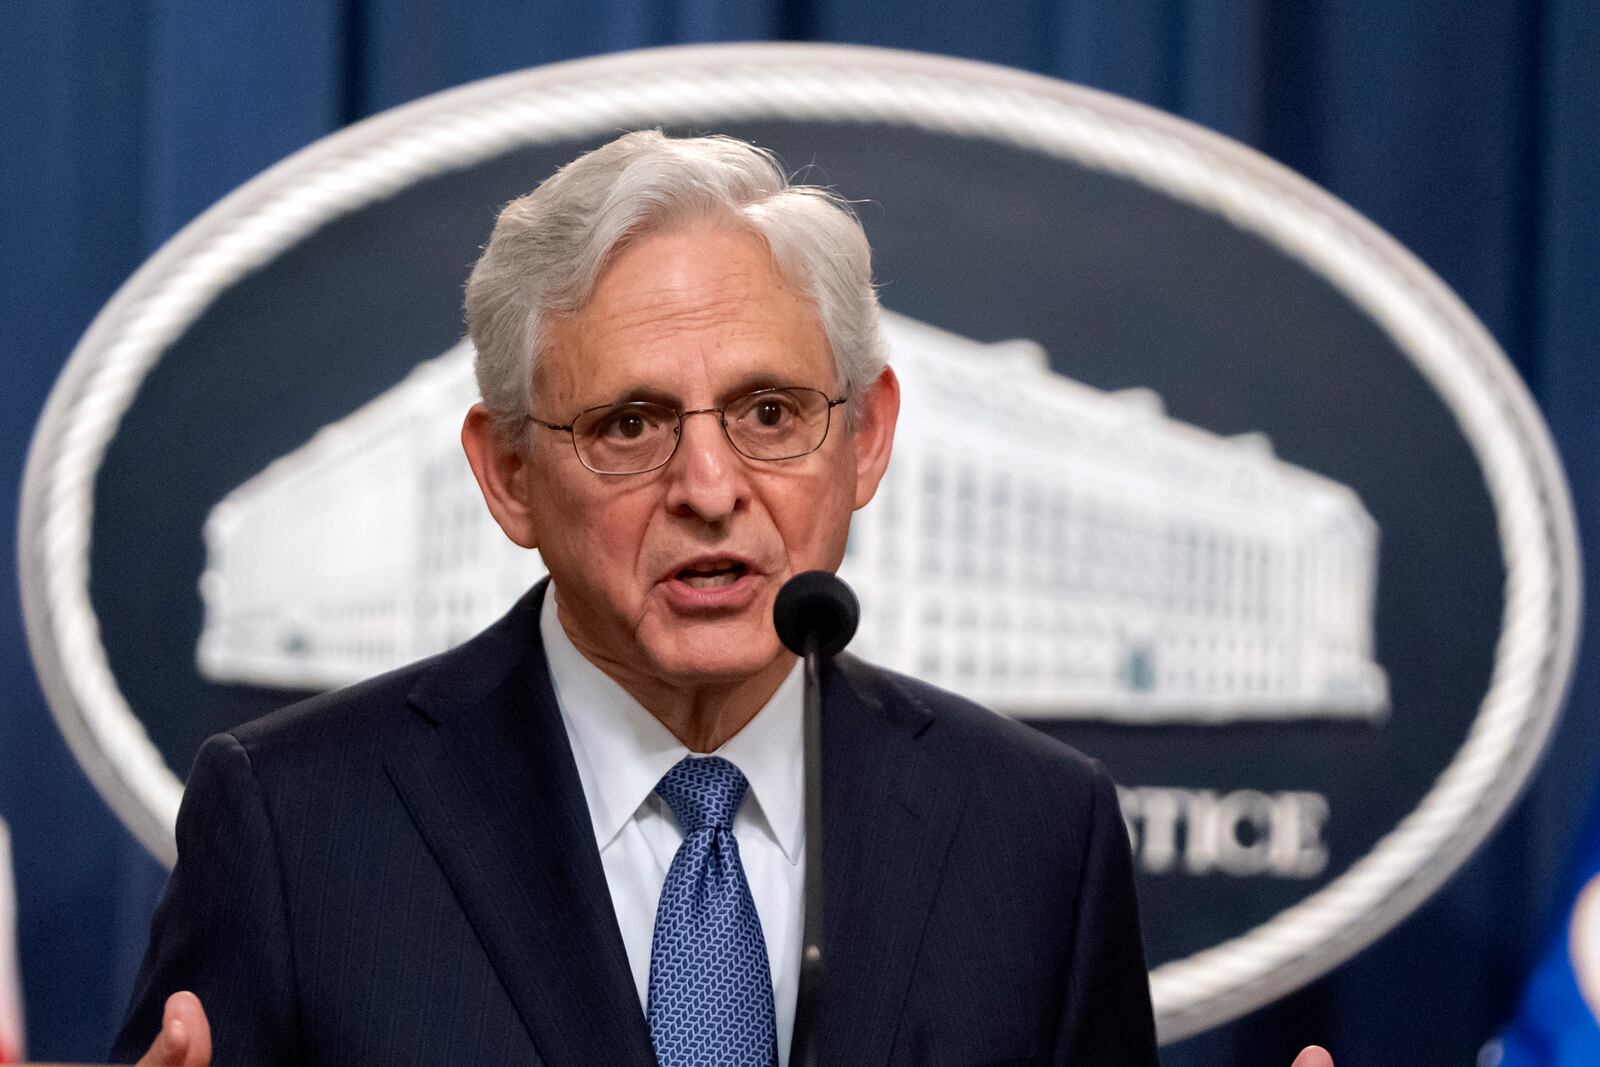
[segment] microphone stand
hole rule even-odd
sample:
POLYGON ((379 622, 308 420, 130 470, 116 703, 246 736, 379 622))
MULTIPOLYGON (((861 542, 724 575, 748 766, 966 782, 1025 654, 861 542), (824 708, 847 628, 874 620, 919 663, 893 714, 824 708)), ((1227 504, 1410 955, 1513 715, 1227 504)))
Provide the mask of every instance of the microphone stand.
POLYGON ((850 588, 830 572, 813 570, 791 577, 780 589, 774 603, 774 626, 783 645, 804 659, 803 754, 805 773, 805 871, 803 893, 803 944, 789 1067, 818 1067, 825 1028, 823 991, 825 974, 823 897, 824 893, 823 813, 820 662, 842 651, 855 632, 859 618, 859 604, 850 588))
POLYGON ((823 979, 822 926, 823 917, 822 878, 821 751, 819 656, 816 634, 807 634, 804 658, 804 788, 806 868, 804 878, 803 944, 793 1036, 789 1061, 791 1067, 818 1067, 821 1032, 820 998, 823 979))

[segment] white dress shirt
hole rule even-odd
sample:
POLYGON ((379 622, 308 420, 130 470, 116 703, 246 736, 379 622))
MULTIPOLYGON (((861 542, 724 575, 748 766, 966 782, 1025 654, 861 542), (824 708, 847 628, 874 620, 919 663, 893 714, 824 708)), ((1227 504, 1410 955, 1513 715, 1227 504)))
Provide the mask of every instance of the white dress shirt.
MULTIPOLYGON (((665 773, 692 752, 625 690, 578 651, 558 620, 553 583, 543 599, 540 630, 556 697, 586 800, 610 893, 642 1007, 648 1012, 648 986, 655 917, 666 874, 684 835, 669 807, 653 790, 665 773)), ((772 974, 779 1065, 786 1067, 793 1030, 803 933, 804 836, 803 675, 798 662, 763 709, 715 753, 740 769, 750 787, 735 817, 733 831, 763 932, 772 974)))

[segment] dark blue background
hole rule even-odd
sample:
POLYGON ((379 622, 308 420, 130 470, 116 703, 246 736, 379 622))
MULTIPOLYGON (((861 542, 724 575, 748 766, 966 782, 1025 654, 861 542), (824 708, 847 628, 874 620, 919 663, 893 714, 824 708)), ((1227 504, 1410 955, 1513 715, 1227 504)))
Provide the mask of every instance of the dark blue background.
MULTIPOLYGON (((1457 289, 1506 347, 1545 411, 1567 463, 1592 559, 1600 555, 1600 287, 1593 276, 1600 239, 1600 12, 1591 1, 1503 3, 1249 0, 1074 0, 814 2, 616 2, 587 5, 470 0, 292 0, 270 5, 15 0, 0 6, 0 191, 0 537, 14 556, 14 503, 28 436, 51 382, 93 313, 160 242, 228 190, 297 147, 364 115, 482 75, 603 51, 681 41, 774 38, 854 41, 971 56, 1063 76, 1163 107, 1255 145, 1332 190, 1397 236, 1457 289)), ((1530 794, 1481 854, 1416 917, 1334 974, 1264 1012, 1167 1050, 1168 1064, 1286 1064, 1299 1044, 1315 1039, 1335 1048, 1341 1065, 1466 1062, 1507 1011, 1550 922, 1567 850, 1594 793, 1591 769, 1600 753, 1600 639, 1587 638, 1568 714, 1530 794)), ((119 827, 70 758, 40 698, 25 651, 14 583, 5 585, 0 613, 0 812, 13 826, 31 1053, 38 1058, 93 1059, 103 1054, 125 998, 162 872, 119 827)))

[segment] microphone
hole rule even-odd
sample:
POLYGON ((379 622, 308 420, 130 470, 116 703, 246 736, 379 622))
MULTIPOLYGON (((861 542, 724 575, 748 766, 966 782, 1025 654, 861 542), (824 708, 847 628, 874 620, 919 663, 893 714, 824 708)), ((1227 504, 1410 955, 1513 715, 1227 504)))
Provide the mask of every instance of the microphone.
POLYGON ((782 586, 774 602, 774 626, 784 646, 804 659, 805 852, 803 948, 790 1060, 797 1067, 816 1067, 820 1053, 820 1035, 826 1032, 821 1019, 821 993, 824 972, 822 899, 823 880, 820 697, 819 660, 840 653, 855 634, 859 620, 859 602, 847 584, 828 571, 814 570, 795 575, 782 586))
POLYGON ((831 572, 812 570, 794 576, 781 587, 774 604, 774 622, 780 641, 796 655, 805 656, 812 646, 820 656, 832 656, 843 650, 853 637, 859 622, 859 602, 848 585, 831 572))

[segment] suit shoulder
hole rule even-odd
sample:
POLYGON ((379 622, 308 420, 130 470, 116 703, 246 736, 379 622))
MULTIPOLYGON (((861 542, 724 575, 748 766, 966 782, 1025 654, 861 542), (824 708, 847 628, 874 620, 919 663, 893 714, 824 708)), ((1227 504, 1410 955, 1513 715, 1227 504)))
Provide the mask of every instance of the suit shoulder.
POLYGON ((389 734, 416 714, 407 706, 408 697, 420 680, 433 669, 439 657, 431 657, 338 689, 311 696, 230 730, 232 735, 252 758, 283 752, 304 753, 316 749, 336 748, 346 744, 370 745, 375 739, 389 734))
POLYGON ((1002 715, 967 698, 916 678, 857 660, 851 665, 850 674, 876 688, 883 702, 906 701, 923 712, 946 746, 959 746, 964 757, 981 768, 999 765, 1014 771, 1027 767, 1052 777, 1066 776, 1085 785, 1107 774, 1100 762, 1075 748, 1017 720, 1002 715))
POLYGON ((537 644, 537 614, 544 583, 528 593, 501 619, 459 646, 338 689, 309 697, 229 731, 253 758, 282 752, 303 755, 342 750, 352 745, 371 751, 396 732, 422 724, 421 712, 411 706, 423 694, 444 695, 450 704, 468 708, 523 667, 537 644))
MULTIPOLYGON (((250 755, 303 743, 310 739, 357 741, 367 745, 405 723, 417 721, 408 704, 420 696, 443 696, 451 704, 469 707, 524 667, 539 644, 539 608, 548 582, 539 582, 493 624, 461 645, 329 692, 321 693, 230 730, 250 755)), ((537 657, 542 671, 542 653, 537 657)))

